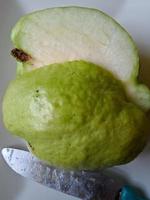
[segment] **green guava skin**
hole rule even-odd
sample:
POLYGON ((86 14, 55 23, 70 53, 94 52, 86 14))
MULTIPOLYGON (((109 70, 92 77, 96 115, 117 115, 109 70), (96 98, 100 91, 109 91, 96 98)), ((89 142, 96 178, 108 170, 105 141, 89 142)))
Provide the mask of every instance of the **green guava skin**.
POLYGON ((128 101, 121 82, 115 78, 112 74, 101 67, 91 63, 83 61, 73 61, 60 64, 52 64, 21 75, 11 82, 6 92, 3 103, 3 117, 6 128, 15 135, 24 138, 31 146, 32 152, 39 158, 46 161, 52 165, 69 169, 82 169, 93 170, 115 165, 126 163, 136 157, 142 150, 145 144, 147 136, 146 131, 146 118, 144 112, 136 105, 128 101))

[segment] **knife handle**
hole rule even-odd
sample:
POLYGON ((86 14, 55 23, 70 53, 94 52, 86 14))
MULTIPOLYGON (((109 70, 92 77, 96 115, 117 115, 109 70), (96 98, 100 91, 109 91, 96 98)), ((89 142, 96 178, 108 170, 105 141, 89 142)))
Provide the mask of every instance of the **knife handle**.
POLYGON ((124 186, 121 191, 120 198, 120 200, 148 200, 148 199, 141 197, 133 190, 134 189, 129 186, 124 186))

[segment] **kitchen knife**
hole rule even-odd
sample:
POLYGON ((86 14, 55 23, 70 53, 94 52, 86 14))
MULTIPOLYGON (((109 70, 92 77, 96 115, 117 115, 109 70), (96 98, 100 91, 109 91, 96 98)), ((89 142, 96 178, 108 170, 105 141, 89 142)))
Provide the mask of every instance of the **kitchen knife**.
POLYGON ((58 168, 48 165, 42 161, 38 159, 29 152, 17 149, 11 148, 2 148, 2 154, 4 159, 11 169, 12 169, 17 173, 23 176, 31 179, 36 182, 40 183, 63 193, 77 197, 83 200, 147 200, 140 197, 128 186, 123 186, 120 182, 113 179, 106 175, 100 171, 71 171, 58 168))

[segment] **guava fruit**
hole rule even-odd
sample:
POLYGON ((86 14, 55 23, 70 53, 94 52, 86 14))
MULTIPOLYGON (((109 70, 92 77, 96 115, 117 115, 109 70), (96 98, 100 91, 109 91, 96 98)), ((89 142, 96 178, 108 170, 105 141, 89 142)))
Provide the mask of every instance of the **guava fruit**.
POLYGON ((15 80, 11 82, 6 92, 3 103, 3 113, 4 123, 7 129, 14 134, 23 138, 27 141, 30 146, 31 151, 38 157, 53 165, 60 167, 74 169, 85 169, 92 170, 125 163, 135 158, 138 153, 142 151, 147 139, 147 133, 148 125, 145 111, 150 110, 150 91, 145 85, 138 83, 139 65, 139 58, 137 49, 130 35, 113 19, 104 13, 95 9, 76 7, 63 7, 59 8, 52 8, 32 13, 22 17, 15 26, 12 31, 11 37, 15 48, 12 51, 12 55, 17 58, 17 76, 15 80))
POLYGON ((108 71, 92 63, 83 61, 72 61, 63 63, 48 65, 21 75, 11 82, 6 92, 3 103, 3 112, 4 122, 7 129, 14 134, 23 138, 31 145, 32 152, 39 158, 46 161, 51 164, 60 167, 72 169, 85 169, 92 170, 125 163, 133 159, 143 148, 145 144, 147 136, 147 120, 144 111, 138 106, 128 100, 122 82, 118 80, 108 71))
POLYGON ((83 60, 91 62, 104 67, 109 70, 119 79, 123 82, 127 94, 130 99, 145 110, 150 110, 150 91, 145 85, 139 85, 137 79, 139 71, 139 58, 137 49, 130 35, 113 19, 104 13, 96 9, 76 7, 61 7, 59 8, 52 8, 35 12, 22 17, 13 29, 11 37, 15 48, 11 53, 19 60, 18 69, 19 74, 54 63, 61 63, 66 61, 83 60))

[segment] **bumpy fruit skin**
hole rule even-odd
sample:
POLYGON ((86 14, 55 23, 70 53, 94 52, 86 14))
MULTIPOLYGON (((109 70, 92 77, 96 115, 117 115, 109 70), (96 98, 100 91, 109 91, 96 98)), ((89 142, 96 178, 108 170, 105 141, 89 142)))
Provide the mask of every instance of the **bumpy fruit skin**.
POLYGON ((3 103, 3 112, 4 122, 7 129, 14 134, 23 138, 30 143, 32 150, 35 155, 51 164, 65 168, 82 169, 90 169, 92 170, 108 166, 125 163, 131 160, 143 149, 146 138, 146 119, 144 114, 139 107, 128 101, 121 83, 117 80, 107 71, 100 67, 90 63, 82 61, 74 61, 61 64, 53 64, 30 72, 22 75, 11 82, 6 92, 3 103))

